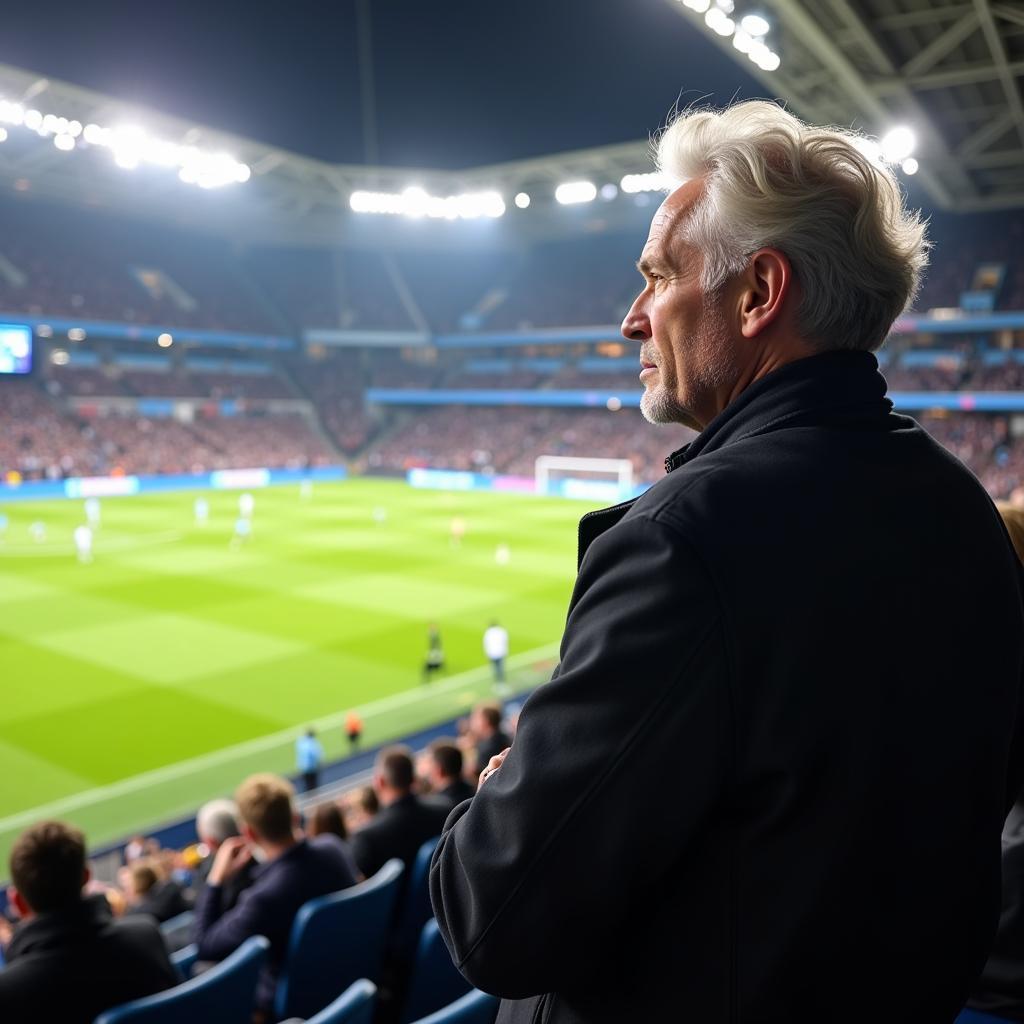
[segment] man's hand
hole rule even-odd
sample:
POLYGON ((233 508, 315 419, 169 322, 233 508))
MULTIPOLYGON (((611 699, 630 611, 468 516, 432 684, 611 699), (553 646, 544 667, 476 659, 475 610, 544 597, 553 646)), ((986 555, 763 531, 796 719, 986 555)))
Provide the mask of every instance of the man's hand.
POLYGON ((240 837, 232 837, 225 840, 218 849, 215 855, 213 865, 208 877, 208 885, 220 885, 235 874, 247 863, 252 859, 252 852, 246 840, 240 837))
POLYGON ((507 747, 501 752, 490 759, 487 766, 480 774, 478 784, 478 791, 489 777, 500 768, 511 747, 507 747))

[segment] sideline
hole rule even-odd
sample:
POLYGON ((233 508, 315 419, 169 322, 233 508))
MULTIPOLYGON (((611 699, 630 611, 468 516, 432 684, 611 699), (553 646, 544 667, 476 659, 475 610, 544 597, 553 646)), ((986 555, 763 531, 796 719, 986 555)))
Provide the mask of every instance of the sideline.
MULTIPOLYGON (((293 741, 303 725, 309 724, 319 732, 336 728, 344 724, 349 708, 320 718, 302 722, 274 733, 146 772, 100 787, 80 792, 0 819, 0 834, 24 827, 38 820, 51 818, 159 784, 179 779, 207 768, 224 764, 293 741)), ((395 708, 415 703, 487 678, 492 670, 488 665, 458 674, 425 689, 405 690, 357 707, 357 711, 363 719, 372 718, 395 708)), ((559 648, 558 641, 507 658, 507 668, 514 668, 557 653, 559 648)))

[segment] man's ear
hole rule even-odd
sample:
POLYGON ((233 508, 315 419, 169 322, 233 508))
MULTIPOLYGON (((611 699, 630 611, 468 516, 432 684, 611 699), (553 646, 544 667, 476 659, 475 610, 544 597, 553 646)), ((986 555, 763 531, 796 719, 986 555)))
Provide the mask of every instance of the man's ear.
POLYGON ((33 913, 32 909, 27 902, 24 897, 14 886, 9 886, 7 892, 8 902, 13 906, 19 918, 24 919, 31 917, 33 913))
POLYGON ((252 844, 259 845, 259 838, 255 832, 248 823, 243 822, 241 825, 241 836, 248 842, 252 844))
POLYGON ((786 308, 794 286, 793 272, 788 258, 779 250, 765 247, 753 253, 740 279, 740 326, 742 335, 746 338, 755 338, 770 326, 778 321, 786 308))

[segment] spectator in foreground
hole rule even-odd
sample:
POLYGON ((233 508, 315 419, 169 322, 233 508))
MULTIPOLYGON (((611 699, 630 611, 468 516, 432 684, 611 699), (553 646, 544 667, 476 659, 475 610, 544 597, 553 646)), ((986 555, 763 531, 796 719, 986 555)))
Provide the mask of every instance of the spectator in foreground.
MULTIPOLYGON (((1009 1020, 1024 1021, 1024 791, 1022 791, 1004 824, 1002 838, 1002 905, 997 933, 984 968, 973 989, 968 1005, 972 1009, 1009 1020)), ((1024 563, 1024 509, 1004 503, 996 503, 1019 559, 1024 563)))
POLYGON ((335 836, 323 835, 307 840, 298 829, 298 815, 294 805, 294 789, 288 781, 272 774, 257 774, 245 780, 234 795, 242 823, 242 836, 226 839, 218 850, 203 893, 196 907, 195 939, 201 960, 221 961, 252 935, 266 935, 271 945, 268 964, 263 970, 257 988, 257 1009, 267 1013, 272 1005, 277 977, 284 962, 289 935, 296 912, 307 900, 347 888, 356 882, 343 847, 335 836), (250 887, 241 894, 235 907, 226 911, 221 902, 223 884, 254 857, 257 848, 263 860, 250 887))
POLYGON ((353 838, 353 851, 358 868, 366 878, 371 878, 390 858, 399 857, 410 868, 422 843, 440 834, 447 814, 446 807, 424 800, 413 792, 414 768, 411 752, 406 747, 395 746, 383 749, 376 759, 373 784, 381 809, 353 838))
POLYGON ((863 156, 857 135, 805 124, 776 104, 755 100, 717 111, 687 110, 659 137, 660 170, 675 186, 654 215, 638 267, 643 279, 622 329, 643 367, 641 409, 650 421, 701 432, 666 460, 667 475, 637 499, 586 515, 579 526, 579 566, 554 678, 528 698, 511 751, 491 761, 477 795, 452 813, 430 869, 435 918, 456 964, 472 984, 503 997, 501 1024, 692 1020, 846 1024, 953 1021, 987 957, 1000 912, 1000 831, 1024 780, 1024 601, 1018 565, 996 510, 978 480, 911 419, 894 413, 874 353, 914 294, 928 255, 924 227, 888 166, 863 156), (955 636, 936 635, 937 593, 969 594, 957 607, 955 636), (876 628, 891 613, 895 628, 876 628))
POLYGON ((11 901, 21 919, 6 950, 6 966, 0 970, 0 1021, 18 1024, 31 1021, 90 1024, 98 1014, 116 1005, 171 988, 179 981, 155 921, 141 917, 114 921, 110 906, 103 895, 83 896, 83 887, 89 879, 84 838, 80 831, 60 822, 50 821, 34 825, 18 838, 10 855, 11 901))
POLYGON ((463 754, 455 743, 442 738, 432 741, 422 759, 423 774, 429 787, 431 800, 445 804, 449 810, 475 794, 477 788, 463 778, 463 754))

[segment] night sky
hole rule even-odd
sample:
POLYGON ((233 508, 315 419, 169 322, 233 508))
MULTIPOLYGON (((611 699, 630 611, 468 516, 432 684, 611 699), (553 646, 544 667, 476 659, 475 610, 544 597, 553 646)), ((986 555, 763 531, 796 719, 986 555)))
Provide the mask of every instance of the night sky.
MULTIPOLYGON (((677 99, 719 101, 763 95, 763 88, 665 0, 514 0, 502 3, 461 0, 376 0, 371 4, 380 164, 454 168, 492 163, 643 138, 661 124, 677 99)), ((355 0, 278 2, 227 0, 122 3, 40 1, 5 11, 0 36, 0 60, 326 161, 364 163, 355 0)))

